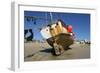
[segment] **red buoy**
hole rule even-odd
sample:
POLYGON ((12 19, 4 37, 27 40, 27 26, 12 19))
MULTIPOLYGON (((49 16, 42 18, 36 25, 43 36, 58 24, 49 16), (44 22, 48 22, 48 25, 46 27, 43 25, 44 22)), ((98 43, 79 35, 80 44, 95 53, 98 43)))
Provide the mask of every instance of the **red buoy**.
POLYGON ((67 28, 68 32, 70 32, 71 34, 72 30, 72 26, 70 25, 69 24, 67 28))

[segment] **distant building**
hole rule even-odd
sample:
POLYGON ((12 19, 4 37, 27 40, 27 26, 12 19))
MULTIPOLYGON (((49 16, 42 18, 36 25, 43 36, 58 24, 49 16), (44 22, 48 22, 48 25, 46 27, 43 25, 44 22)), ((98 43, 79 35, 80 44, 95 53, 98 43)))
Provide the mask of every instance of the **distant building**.
POLYGON ((90 44, 90 41, 84 40, 75 40, 75 42, 73 43, 78 44, 90 44))

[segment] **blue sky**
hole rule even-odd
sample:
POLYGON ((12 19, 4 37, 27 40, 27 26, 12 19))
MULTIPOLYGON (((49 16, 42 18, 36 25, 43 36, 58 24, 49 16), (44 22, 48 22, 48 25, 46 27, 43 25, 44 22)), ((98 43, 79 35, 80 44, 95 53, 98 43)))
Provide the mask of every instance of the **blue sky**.
MULTIPOLYGON (((73 26, 73 31, 75 34, 77 40, 82 40, 87 39, 85 40, 90 40, 90 14, 76 13, 66 13, 56 12, 52 12, 53 22, 56 22, 58 18, 59 19, 62 19, 66 24, 67 26, 69 24, 73 26)), ((48 24, 50 21, 50 12, 41 12, 37 11, 39 12, 35 11, 24 11, 24 16, 32 16, 36 17, 36 24, 34 24, 35 19, 32 21, 26 21, 28 20, 24 19, 24 29, 28 29, 31 28, 33 30, 34 34, 34 39, 38 40, 43 39, 43 38, 40 33, 39 28, 42 28, 44 26, 48 25, 48 24)))

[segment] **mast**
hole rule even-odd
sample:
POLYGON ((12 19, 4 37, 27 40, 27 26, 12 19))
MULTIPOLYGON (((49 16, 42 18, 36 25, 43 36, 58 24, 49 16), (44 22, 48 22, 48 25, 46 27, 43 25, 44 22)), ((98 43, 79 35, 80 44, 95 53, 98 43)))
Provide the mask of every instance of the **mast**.
POLYGON ((50 12, 50 24, 53 24, 53 19, 52 12, 50 12))

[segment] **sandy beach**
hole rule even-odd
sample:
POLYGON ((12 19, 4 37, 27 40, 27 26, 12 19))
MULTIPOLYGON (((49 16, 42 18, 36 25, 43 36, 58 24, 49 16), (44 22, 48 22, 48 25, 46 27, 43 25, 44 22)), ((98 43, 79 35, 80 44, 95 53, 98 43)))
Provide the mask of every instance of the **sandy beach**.
POLYGON ((52 54, 53 50, 51 49, 54 49, 50 46, 49 46, 47 42, 26 42, 28 43, 24 43, 24 60, 25 62, 36 61, 40 61, 55 60, 63 60, 78 59, 85 59, 90 58, 90 45, 88 44, 76 44, 76 43, 70 46, 70 49, 65 51, 64 53, 59 56, 55 56, 52 54))

